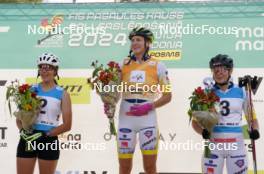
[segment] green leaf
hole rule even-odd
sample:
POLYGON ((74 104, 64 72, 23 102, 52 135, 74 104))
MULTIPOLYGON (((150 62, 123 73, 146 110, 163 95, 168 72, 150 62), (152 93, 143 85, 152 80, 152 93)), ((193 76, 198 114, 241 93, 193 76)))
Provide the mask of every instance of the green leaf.
POLYGON ((10 88, 8 86, 6 93, 6 100, 8 100, 10 96, 10 88))
POLYGON ((188 110, 189 120, 189 125, 191 123, 192 117, 192 110, 190 109, 188 110))
POLYGON ((10 100, 9 99, 13 94, 14 92, 14 88, 10 87, 7 88, 6 96, 6 100, 10 100))
POLYGON ((103 69, 99 67, 97 68, 93 71, 92 75, 93 79, 96 75, 97 77, 98 72, 103 69))
POLYGON ((113 78, 113 81, 117 81, 118 79, 117 75, 116 77, 115 75, 113 78))
POLYGON ((110 131, 111 135, 117 136, 115 135, 117 135, 116 130, 114 123, 115 122, 111 122, 110 125, 110 131))
POLYGON ((12 116, 11 106, 10 99, 8 102, 8 105, 10 116, 12 116))
POLYGON ((203 104, 202 106, 202 110, 207 111, 209 109, 207 105, 208 104, 203 104))

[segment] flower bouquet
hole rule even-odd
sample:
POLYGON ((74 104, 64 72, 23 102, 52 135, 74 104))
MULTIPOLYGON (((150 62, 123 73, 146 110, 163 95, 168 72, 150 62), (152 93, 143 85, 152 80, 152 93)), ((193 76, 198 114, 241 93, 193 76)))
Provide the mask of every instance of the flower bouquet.
MULTIPOLYGON (((200 126, 207 130, 211 133, 214 126, 218 123, 219 117, 219 116, 215 108, 216 108, 218 103, 219 103, 219 98, 212 89, 208 88, 202 89, 201 87, 197 87, 192 94, 193 95, 189 97, 190 101, 190 108, 188 111, 189 119, 190 117, 189 122, 194 118, 200 126)), ((209 158, 210 152, 210 151, 207 144, 205 148, 205 156, 209 158)))
POLYGON ((21 121, 22 127, 22 131, 21 129, 20 136, 27 142, 28 142, 26 146, 26 151, 32 151, 31 146, 30 148, 29 143, 37 139, 42 136, 42 133, 33 133, 33 126, 37 118, 40 111, 41 106, 41 102, 40 98, 37 97, 36 93, 31 90, 31 86, 27 84, 19 85, 19 83, 16 79, 16 81, 12 82, 10 86, 7 87, 6 98, 8 105, 10 115, 12 115, 12 110, 11 103, 15 103, 15 104, 17 108, 15 112, 13 114, 17 119, 21 121))
POLYGON ((92 74, 92 77, 88 79, 88 83, 91 85, 92 89, 95 89, 97 93, 100 97, 103 102, 105 107, 107 107, 107 111, 106 114, 109 120, 110 126, 110 131, 111 135, 116 135, 116 131, 114 121, 114 117, 116 105, 118 102, 120 97, 120 93, 116 90, 112 90, 115 89, 111 87, 116 86, 117 86, 121 84, 120 75, 121 77, 121 70, 117 62, 111 61, 108 63, 106 69, 102 64, 98 66, 98 61, 96 61, 92 63, 92 67, 94 67, 94 70, 92 74), (112 89, 110 91, 108 90, 106 91, 104 87, 105 87, 108 86, 108 89, 112 89))
POLYGON ((12 115, 11 102, 15 103, 17 110, 12 114, 21 121, 23 129, 28 132, 32 132, 32 127, 35 122, 40 111, 41 104, 41 100, 36 96, 36 93, 31 90, 31 86, 27 84, 19 85, 19 83, 16 79, 11 85, 7 87, 6 98, 8 105, 10 115, 12 115))

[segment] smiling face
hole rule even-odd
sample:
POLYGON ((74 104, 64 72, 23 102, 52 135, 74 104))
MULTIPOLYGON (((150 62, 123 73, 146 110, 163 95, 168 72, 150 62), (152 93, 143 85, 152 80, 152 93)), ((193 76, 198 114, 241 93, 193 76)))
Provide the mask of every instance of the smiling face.
MULTIPOLYGON (((131 40, 131 49, 135 55, 142 55, 144 54, 146 50, 145 45, 145 41, 144 37, 140 36, 134 36, 131 40)), ((149 42, 146 42, 146 47, 149 47, 149 42)))
POLYGON ((227 81, 229 77, 230 77, 232 73, 232 69, 229 69, 224 66, 217 66, 211 69, 211 70, 213 74, 213 77, 216 82, 221 84, 222 83, 228 82, 227 81))
POLYGON ((54 78, 57 74, 57 68, 53 66, 46 64, 42 64, 38 66, 39 74, 41 78, 44 83, 48 83, 54 80, 54 78))

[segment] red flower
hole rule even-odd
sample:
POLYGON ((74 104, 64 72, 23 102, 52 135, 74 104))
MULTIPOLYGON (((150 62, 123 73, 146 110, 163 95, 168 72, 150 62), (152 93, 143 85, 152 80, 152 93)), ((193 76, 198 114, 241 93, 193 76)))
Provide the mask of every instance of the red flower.
POLYGON ((108 80, 112 80, 113 78, 113 74, 109 73, 108 72, 107 77, 108 80))
POLYGON ((117 64, 113 61, 111 61, 107 64, 110 68, 114 68, 116 65, 117 64))
POLYGON ((22 86, 19 86, 19 93, 24 93, 25 92, 22 86))
POLYGON ((27 84, 23 84, 22 87, 26 90, 30 88, 31 87, 27 84))
POLYGON ((120 67, 119 64, 113 61, 111 61, 107 64, 111 69, 115 68, 119 71, 120 71, 120 67))
POLYGON ((195 89, 195 93, 198 95, 200 95, 204 94, 204 92, 202 88, 201 87, 197 87, 199 88, 195 89))
POLYGON ((212 90, 208 95, 210 101, 213 102, 219 102, 220 99, 219 98, 212 90))
POLYGON ((49 24, 48 19, 46 18, 44 19, 42 19, 41 22, 41 26, 44 27, 48 26, 49 24))
POLYGON ((27 90, 31 87, 27 84, 22 84, 24 85, 19 86, 19 93, 25 93, 26 91, 27 90))
POLYGON ((99 75, 99 80, 102 81, 106 78, 106 72, 105 71, 101 71, 99 75))
POLYGON ((32 98, 36 98, 36 96, 37 94, 33 92, 32 91, 31 96, 32 98))

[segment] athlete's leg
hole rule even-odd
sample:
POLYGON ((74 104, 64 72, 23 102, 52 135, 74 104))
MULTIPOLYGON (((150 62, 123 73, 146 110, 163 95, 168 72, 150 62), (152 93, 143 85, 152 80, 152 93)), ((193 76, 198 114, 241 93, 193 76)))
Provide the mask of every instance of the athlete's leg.
POLYGON ((120 128, 118 130, 117 140, 119 156, 119 173, 122 174, 130 174, 132 169, 132 160, 136 142, 136 132, 134 131, 130 128, 127 127, 129 126, 123 126, 119 124, 120 126, 120 128))
POLYGON ((246 174, 248 169, 248 161, 244 144, 243 138, 239 138, 241 139, 237 142, 237 147, 239 147, 235 150, 231 150, 228 152, 230 152, 227 158, 227 162, 226 160, 227 166, 227 170, 228 174, 246 174))
POLYGON ((132 158, 119 158, 119 174, 130 174, 132 169, 132 158))
POLYGON ((144 170, 146 174, 156 174, 157 169, 156 168, 157 154, 153 154, 155 155, 143 155, 143 162, 144 170))
POLYGON ((38 159, 39 168, 40 174, 54 174, 56 169, 58 160, 48 160, 38 159))
MULTIPOLYGON (((217 149, 211 149, 211 154, 209 158, 207 158, 203 157, 202 162, 202 170, 203 174, 221 174, 223 173, 223 169, 225 157, 225 152, 221 150, 217 149)), ((215 147, 217 147, 216 145, 215 147)))
POLYGON ((243 153, 236 155, 232 155, 228 157, 226 162, 227 164, 227 168, 228 174, 247 174, 248 167, 248 163, 246 154, 244 153, 243 153))
POLYGON ((156 174, 157 171, 156 166, 157 157, 158 145, 158 136, 159 138, 157 127, 155 126, 152 126, 148 127, 140 129, 139 135, 140 145, 143 156, 143 161, 144 169, 146 174, 156 174))
POLYGON ((25 158, 17 157, 17 174, 33 174, 34 172, 35 165, 36 161, 36 158, 25 158))
POLYGON ((17 158, 16 162, 17 166, 17 174, 33 174, 35 166, 37 154, 36 150, 28 151, 26 150, 27 146, 27 142, 21 138, 20 139, 20 140, 17 147, 17 158))

